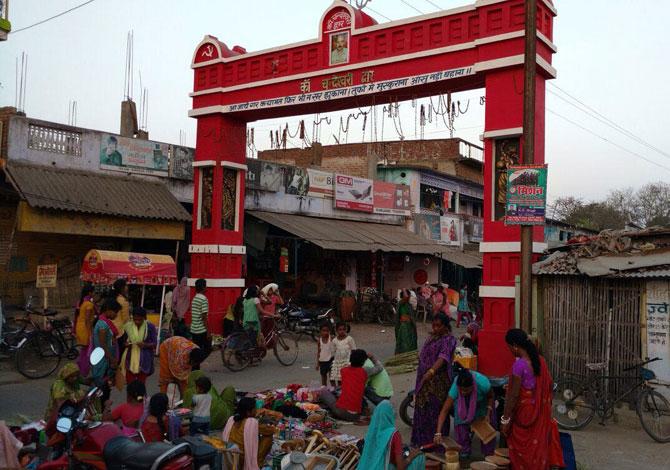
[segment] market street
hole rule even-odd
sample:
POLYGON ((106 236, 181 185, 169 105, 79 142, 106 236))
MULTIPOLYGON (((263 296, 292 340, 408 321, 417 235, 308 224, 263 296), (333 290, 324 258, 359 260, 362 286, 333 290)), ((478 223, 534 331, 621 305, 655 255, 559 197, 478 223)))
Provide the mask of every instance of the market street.
MULTIPOLYGON (((603 428, 594 421, 584 430, 572 433, 577 461, 586 469, 610 468, 620 470, 638 470, 642 468, 661 468, 670 458, 668 447, 656 443, 642 430, 634 412, 619 410, 621 417, 619 423, 609 422, 603 428)), ((290 367, 282 367, 271 354, 257 367, 253 367, 238 373, 232 373, 222 366, 219 354, 216 350, 202 367, 212 379, 214 386, 219 390, 228 385, 234 385, 238 390, 253 391, 282 387, 290 383, 318 384, 318 375, 314 369, 315 345, 307 340, 300 343, 301 350, 297 363, 290 367)), ((47 401, 49 387, 54 377, 31 381, 24 378, 10 368, 8 362, 1 362, 0 377, 0 418, 11 422, 19 415, 34 418, 41 417, 47 401)), ((352 336, 358 341, 356 345, 384 359, 393 355, 394 342, 393 329, 365 324, 352 326, 352 336)), ((408 391, 414 387, 415 374, 392 375, 395 395, 392 401, 396 409, 408 391)), ((364 437, 367 427, 345 425, 340 430, 349 434, 364 437)), ((406 442, 409 438, 410 430, 398 417, 397 424, 406 442)), ((157 372, 148 381, 150 393, 157 391, 157 372)), ((421 343, 425 337, 428 327, 420 324, 418 328, 421 343)), ((124 399, 124 394, 114 391, 111 398, 117 403, 124 399)))

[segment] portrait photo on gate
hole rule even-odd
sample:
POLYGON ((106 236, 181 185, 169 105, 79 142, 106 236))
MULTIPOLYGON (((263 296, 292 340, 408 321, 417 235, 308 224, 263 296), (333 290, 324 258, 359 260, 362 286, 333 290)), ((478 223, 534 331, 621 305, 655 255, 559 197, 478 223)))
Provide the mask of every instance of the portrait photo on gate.
POLYGON ((349 62, 349 32, 347 31, 342 32, 332 33, 330 36, 330 61, 329 65, 345 64, 349 62))

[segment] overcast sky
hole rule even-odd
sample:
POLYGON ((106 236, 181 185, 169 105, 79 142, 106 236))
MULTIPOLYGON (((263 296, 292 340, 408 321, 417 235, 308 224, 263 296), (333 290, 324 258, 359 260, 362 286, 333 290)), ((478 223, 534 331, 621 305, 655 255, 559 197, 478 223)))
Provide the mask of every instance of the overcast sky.
MULTIPOLYGON (((185 131, 188 146, 195 143, 195 120, 187 118, 193 74, 189 66, 194 48, 206 33, 216 36, 230 46, 240 45, 252 51, 316 37, 320 15, 332 3, 328 0, 247 0, 240 2, 229 0, 97 0, 80 9, 36 27, 9 36, 9 40, 0 44, 0 105, 15 104, 15 60, 25 51, 29 56, 26 111, 30 117, 67 123, 69 100, 78 101, 78 126, 118 132, 120 104, 123 97, 126 38, 128 30, 135 30, 135 101, 140 101, 140 84, 149 89, 148 128, 152 139, 178 144, 180 131, 185 131)), ((670 2, 663 0, 566 0, 554 2, 558 9, 554 38, 560 52, 553 57, 558 77, 547 90, 560 94, 562 89, 662 152, 651 149, 575 109, 552 93, 547 94, 547 161, 550 166, 549 196, 577 195, 589 199, 604 197, 611 188, 638 187, 650 181, 670 181, 670 145, 668 141, 670 98, 668 91, 670 37, 667 32, 670 2), (633 156, 619 147, 638 153, 633 156)), ((407 2, 424 13, 435 11, 434 3, 446 9, 472 2, 460 0, 372 0, 368 12, 380 22, 417 15, 407 2)), ((10 19, 15 30, 71 8, 84 0, 11 0, 10 19)), ((455 121, 455 135, 477 143, 483 130, 483 107, 478 103, 483 89, 457 95, 464 109, 469 100, 469 110, 455 121)), ((294 130, 298 117, 286 120, 255 123, 258 149, 269 146, 268 131, 287 121, 294 130)), ((414 138, 416 110, 407 102, 401 108, 404 138, 414 138)), ((329 128, 321 128, 321 142, 331 144, 338 132, 340 114, 335 115, 329 128)), ((430 123, 425 130, 425 138, 449 136, 444 124, 430 123)), ((347 142, 361 141, 360 120, 353 123, 347 142)), ((391 121, 385 121, 384 140, 399 138, 391 121)))

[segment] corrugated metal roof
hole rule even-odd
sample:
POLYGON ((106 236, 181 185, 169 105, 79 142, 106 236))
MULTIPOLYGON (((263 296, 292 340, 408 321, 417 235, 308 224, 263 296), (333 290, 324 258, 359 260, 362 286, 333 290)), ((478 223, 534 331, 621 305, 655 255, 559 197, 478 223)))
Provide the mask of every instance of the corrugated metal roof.
POLYGON ((157 219, 183 221, 191 221, 190 215, 162 183, 136 178, 120 177, 91 172, 35 165, 14 161, 10 161, 5 169, 16 189, 32 208, 63 210, 95 214, 119 216, 148 219, 157 219))
POLYGON ((418 254, 442 255, 443 259, 467 268, 480 268, 482 263, 482 255, 478 252, 463 251, 427 240, 407 230, 403 226, 345 220, 320 218, 297 215, 273 213, 260 211, 247 211, 246 213, 288 232, 313 243, 324 249, 342 251, 365 251, 402 252, 418 254))
POLYGON ((666 279, 670 278, 670 264, 667 265, 650 267, 648 268, 641 268, 637 270, 631 271, 625 271, 614 274, 609 275, 606 277, 613 278, 666 278, 666 279))

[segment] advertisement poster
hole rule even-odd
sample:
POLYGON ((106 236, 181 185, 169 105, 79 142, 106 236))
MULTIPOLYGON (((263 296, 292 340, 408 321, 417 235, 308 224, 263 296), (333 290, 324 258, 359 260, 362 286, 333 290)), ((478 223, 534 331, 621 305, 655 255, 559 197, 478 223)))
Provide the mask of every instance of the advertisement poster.
MULTIPOLYGON (((670 382, 670 282, 661 280, 656 281, 647 281, 646 285, 647 333, 647 349, 646 356, 653 358, 658 357, 663 360, 651 363, 645 367, 651 369, 661 381, 670 382)), ((659 390, 664 390, 667 398, 670 398, 670 390, 659 386, 659 390)))
POLYGON ((440 219, 440 233, 441 231, 440 239, 441 243, 451 246, 462 246, 462 221, 459 217, 443 216, 440 219))
POLYGON ((471 219, 470 222, 471 226, 471 230, 470 241, 479 242, 483 241, 483 220, 477 220, 471 219))
POLYGON ((334 174, 327 172, 311 169, 307 169, 307 172, 309 181, 308 196, 323 198, 334 198, 334 174))
POLYGON ((168 176, 168 144, 139 139, 134 139, 108 134, 102 134, 100 152, 100 169, 159 176, 168 176))
POLYGON ((374 213, 381 214, 411 216, 411 211, 410 190, 409 186, 402 185, 381 181, 374 181, 373 188, 373 193, 374 213))
POLYGON ((373 180, 337 174, 335 181, 335 208, 372 213, 373 211, 373 180))
POLYGON ((419 213, 420 211, 420 176, 418 172, 413 170, 408 170, 386 169, 385 174, 387 175, 386 180, 397 184, 406 185, 410 187, 410 194, 411 208, 412 212, 419 213))
POLYGON ((286 176, 286 194, 302 196, 306 196, 308 192, 310 183, 306 169, 298 167, 289 167, 286 176))
POLYGON ((251 189, 255 189, 272 192, 279 192, 284 183, 285 174, 288 167, 256 159, 247 159, 246 163, 248 168, 246 176, 247 187, 251 189))
POLYGON ((507 184, 505 225, 545 225, 545 218, 547 176, 547 165, 515 165, 507 168, 507 184))
POLYGON ((58 265, 54 264, 47 265, 37 265, 36 286, 38 288, 55 288, 57 285, 57 269, 58 265))
POLYGON ((420 214, 415 214, 415 225, 416 233, 424 238, 438 242, 441 240, 441 226, 440 217, 436 215, 420 214))
POLYGON ((192 164, 194 160, 194 149, 186 147, 173 145, 171 148, 171 152, 169 176, 173 178, 188 180, 193 180, 193 168, 192 164))

